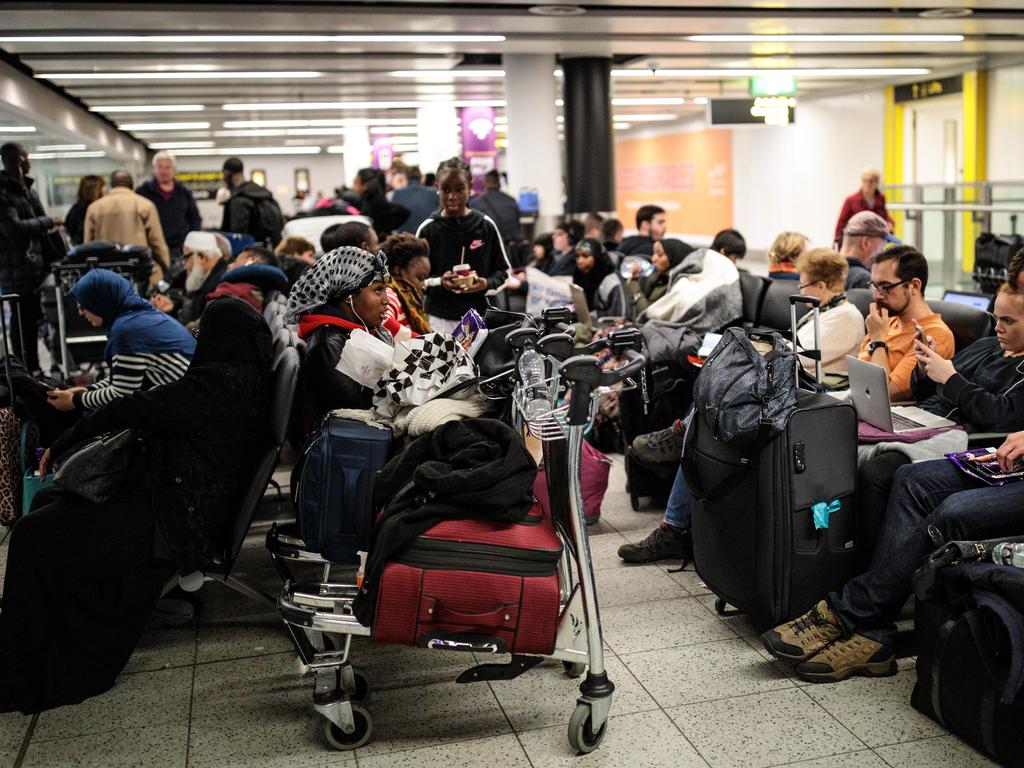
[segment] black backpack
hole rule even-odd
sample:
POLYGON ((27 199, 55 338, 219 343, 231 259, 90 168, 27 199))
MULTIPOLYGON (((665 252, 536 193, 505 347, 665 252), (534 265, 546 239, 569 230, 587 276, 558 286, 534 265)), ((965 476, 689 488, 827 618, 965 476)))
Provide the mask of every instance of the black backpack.
POLYGON ((258 241, 269 240, 274 247, 280 242, 284 223, 282 212, 277 202, 270 196, 251 197, 254 205, 252 219, 250 223, 251 234, 258 241))
POLYGON ((752 447, 781 432, 785 427, 789 415, 796 405, 795 353, 790 349, 782 335, 776 332, 729 328, 704 363, 694 385, 694 407, 715 439, 741 449, 752 447))

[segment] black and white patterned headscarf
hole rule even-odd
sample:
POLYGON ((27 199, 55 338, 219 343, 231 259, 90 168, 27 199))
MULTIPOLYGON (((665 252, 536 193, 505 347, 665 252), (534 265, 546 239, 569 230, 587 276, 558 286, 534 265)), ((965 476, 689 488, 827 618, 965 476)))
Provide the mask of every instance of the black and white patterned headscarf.
POLYGON ((303 273, 290 292, 286 314, 287 323, 295 323, 301 315, 328 303, 360 291, 378 279, 387 282, 389 276, 385 254, 381 251, 374 254, 356 247, 344 246, 324 254, 312 267, 303 273))

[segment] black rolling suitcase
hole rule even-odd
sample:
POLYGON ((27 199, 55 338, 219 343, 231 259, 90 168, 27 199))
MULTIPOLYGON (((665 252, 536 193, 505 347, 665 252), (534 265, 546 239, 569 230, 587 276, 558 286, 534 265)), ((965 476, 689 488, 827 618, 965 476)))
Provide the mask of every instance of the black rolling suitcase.
MULTIPOLYGON (((683 467, 694 500, 692 532, 696 570, 717 598, 716 608, 723 613, 727 603, 747 614, 760 629, 775 626, 806 611, 827 592, 838 588, 857 571, 855 499, 857 420, 853 406, 823 394, 799 390, 780 433, 744 449, 716 439, 699 403, 687 431, 683 467), (815 523, 814 507, 818 506, 819 527, 815 523)), ((815 350, 800 353, 814 358, 815 350)))
POLYGON ((656 506, 664 507, 667 503, 678 467, 678 462, 654 464, 643 461, 634 455, 632 446, 627 446, 624 453, 625 459, 626 489, 630 496, 631 507, 635 511, 640 511, 640 498, 650 498, 656 506))

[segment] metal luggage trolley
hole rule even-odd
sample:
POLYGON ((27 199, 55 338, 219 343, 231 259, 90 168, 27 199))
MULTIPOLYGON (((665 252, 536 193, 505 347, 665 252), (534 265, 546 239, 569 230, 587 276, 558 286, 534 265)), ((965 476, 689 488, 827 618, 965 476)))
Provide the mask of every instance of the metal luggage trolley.
MULTIPOLYGON (((605 669, 599 609, 582 499, 580 472, 584 434, 594 416, 597 402, 613 388, 632 388, 645 363, 641 334, 635 329, 617 331, 587 347, 575 350, 569 334, 543 332, 561 327, 569 315, 554 311, 545 314, 540 328, 528 317, 521 328, 508 333, 508 342, 517 355, 514 369, 480 384, 481 392, 490 399, 512 398, 514 427, 527 430, 542 442, 552 517, 564 550, 559 564, 560 612, 554 650, 546 658, 561 660, 566 675, 577 677, 587 672, 568 726, 569 745, 579 754, 595 751, 605 735, 614 689, 605 669), (545 363, 545 376, 541 381, 523 382, 518 361, 529 350, 541 354, 545 363), (592 353, 608 347, 627 362, 615 370, 604 370, 592 353), (527 407, 528 399, 537 400, 540 386, 546 392, 550 405, 541 416, 527 407)), ((364 704, 370 692, 369 676, 351 664, 351 637, 372 635, 372 628, 361 625, 351 612, 358 587, 354 582, 331 581, 331 563, 305 549, 301 539, 278 533, 267 541, 285 583, 277 607, 291 634, 300 658, 314 677, 314 708, 324 719, 324 737, 333 748, 349 750, 364 746, 373 738, 373 717, 364 704), (322 581, 294 583, 287 561, 321 564, 322 581)), ((514 679, 540 662, 544 656, 513 655, 508 664, 481 664, 463 672, 455 682, 464 683, 514 679)), ((495 644, 466 641, 457 650, 494 654, 495 644)))
POLYGON ((134 257, 119 261, 102 261, 96 257, 91 257, 82 262, 56 262, 51 267, 55 279, 54 292, 57 318, 61 373, 64 379, 68 379, 70 371, 70 347, 106 343, 105 333, 88 332, 83 335, 77 334, 69 338, 68 332, 69 320, 65 303, 65 296, 87 272, 95 268, 108 269, 126 278, 138 290, 144 279, 140 280, 141 271, 150 267, 148 258, 134 257))

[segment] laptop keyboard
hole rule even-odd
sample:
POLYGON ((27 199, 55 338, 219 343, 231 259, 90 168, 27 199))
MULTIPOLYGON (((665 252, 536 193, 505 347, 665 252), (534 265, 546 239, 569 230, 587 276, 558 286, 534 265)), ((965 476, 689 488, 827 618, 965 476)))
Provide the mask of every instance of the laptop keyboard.
POLYGON ((906 417, 893 413, 892 416, 893 427, 896 432, 925 428, 926 426, 906 417))

